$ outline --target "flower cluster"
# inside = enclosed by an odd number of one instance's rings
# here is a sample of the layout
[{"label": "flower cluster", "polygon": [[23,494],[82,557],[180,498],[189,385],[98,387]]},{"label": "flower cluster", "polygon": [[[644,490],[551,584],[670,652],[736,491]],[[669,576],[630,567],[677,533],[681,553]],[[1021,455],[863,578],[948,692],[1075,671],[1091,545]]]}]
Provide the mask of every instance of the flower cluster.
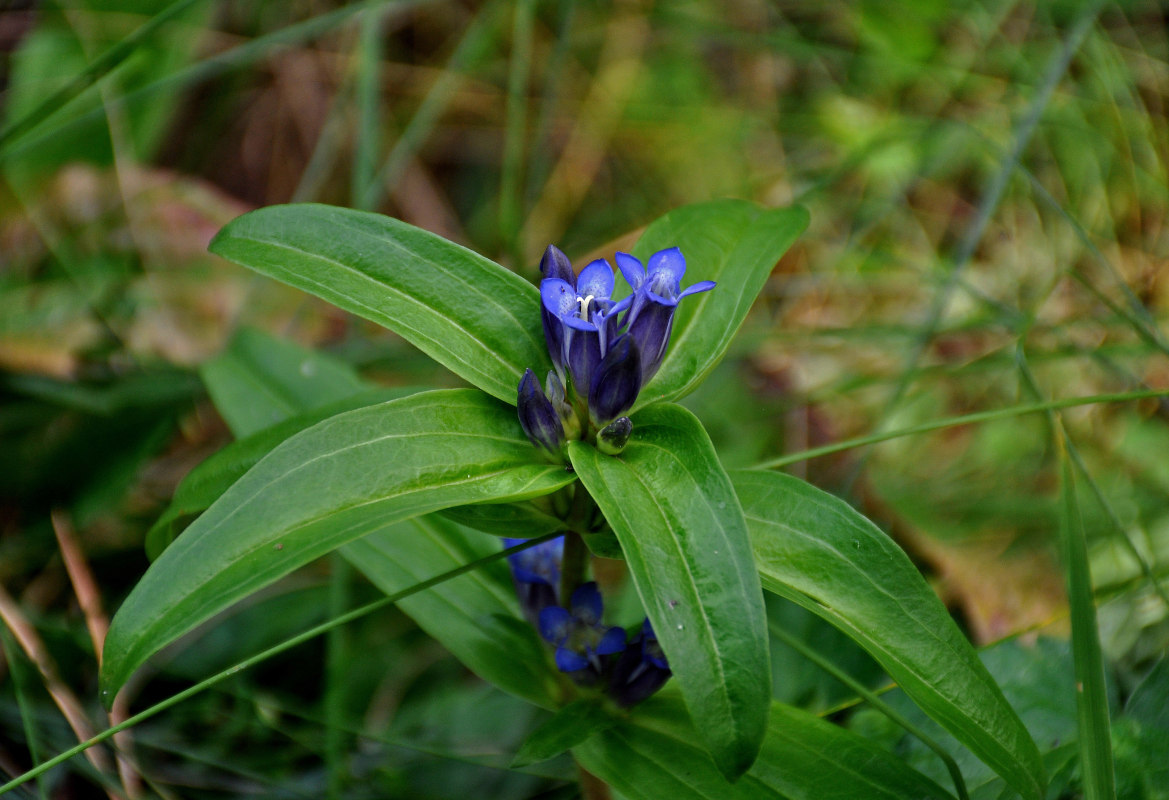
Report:
[{"label": "flower cluster", "polygon": [[[620,705],[630,707],[653,694],[672,674],[647,618],[637,635],[627,641],[627,633],[622,627],[603,625],[603,599],[595,582],[583,583],[573,590],[567,608],[556,604],[556,591],[563,552],[563,536],[509,556],[508,560],[524,613],[548,643],[555,647],[555,662],[558,669],[571,677],[579,686],[600,687]],[[510,547],[524,541],[519,539],[504,539],[505,546]]]},{"label": "flower cluster", "polygon": [[641,389],[658,371],[666,352],[677,306],[683,297],[715,288],[714,281],[700,281],[683,290],[680,285],[687,265],[678,247],[653,253],[645,267],[637,258],[625,253],[616,253],[617,264],[632,293],[619,301],[613,301],[615,275],[612,266],[603,259],[592,261],[576,276],[566,255],[550,244],[541,261],[541,314],[546,341],[554,368],[548,374],[543,388],[532,370],[527,368],[518,387],[518,414],[525,433],[535,445],[556,454],[567,440],[581,437],[582,432],[599,432],[598,445],[612,452],[620,451],[632,428],[622,415],[632,407]]}]

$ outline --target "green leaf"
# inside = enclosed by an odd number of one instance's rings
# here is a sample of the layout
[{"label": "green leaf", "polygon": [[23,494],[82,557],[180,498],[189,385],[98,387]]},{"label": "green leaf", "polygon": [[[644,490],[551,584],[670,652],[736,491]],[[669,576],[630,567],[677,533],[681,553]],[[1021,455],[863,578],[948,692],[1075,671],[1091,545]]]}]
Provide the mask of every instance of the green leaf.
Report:
[{"label": "green leaf", "polygon": [[685,206],[670,212],[650,224],[632,251],[643,263],[655,251],[679,246],[687,262],[685,286],[704,279],[718,281],[716,289],[688,297],[678,305],[669,349],[658,372],[640,394],[638,408],[656,400],[674,400],[691,392],[718,364],[780,257],[785,253],[809,222],[808,212],[800,206],[767,210],[745,200],[724,200]]},{"label": "green leaf", "polygon": [[[398,606],[424,630],[477,675],[512,694],[548,709],[554,705],[556,685],[548,664],[548,652],[532,627],[523,621],[508,566],[502,559],[399,601]],[[482,536],[432,514],[391,525],[344,546],[340,553],[388,596],[500,550],[499,540]]]},{"label": "green leaf", "polygon": [[632,578],[707,749],[726,776],[735,777],[751,766],[763,738],[770,695],[767,634],[762,594],[738,500],[702,426],[694,416],[679,406],[664,404],[648,408],[635,418],[632,440],[619,457],[607,457],[585,443],[573,442],[568,450],[573,466],[619,538]]},{"label": "green leaf", "polygon": [[519,768],[551,759],[588,739],[599,731],[607,729],[616,723],[616,718],[608,714],[596,700],[582,699],[562,708],[529,735],[512,761],[510,767]]},{"label": "green leaf", "polygon": [[308,412],[291,417],[228,445],[196,466],[178,485],[171,503],[147,533],[145,543],[147,557],[154,561],[174,540],[186,525],[205,510],[262,458],[291,436],[339,413],[384,402],[414,393],[416,389],[394,388],[390,389],[370,389]]},{"label": "green leaf", "polygon": [[844,502],[793,477],[774,472],[740,471],[731,474],[744,510],[764,587],[801,605],[832,623],[864,647],[902,688],[926,712],[1027,798],[1042,798],[1045,777],[1038,749],[1017,715],[931,589],[900,548],[878,528]]},{"label": "green leaf", "polygon": [[492,500],[520,500],[552,492],[574,480],[562,467],[532,462],[536,452],[523,433],[512,410],[472,389],[427,392],[334,416],[290,438],[265,457],[210,508],[149,568],[113,620],[106,642],[101,685],[107,702],[137,667],[158,650],[229,605],[321,555],[395,521],[456,505]]},{"label": "green leaf", "polygon": [[342,361],[252,328],[243,328],[237,332],[223,353],[202,365],[200,374],[217,409],[236,437],[243,437],[261,430],[294,415],[344,399],[375,386],[364,381],[351,366]]},{"label": "green leaf", "polygon": [[533,538],[563,528],[564,522],[560,519],[547,513],[532,502],[521,503],[484,503],[476,505],[458,506],[440,511],[441,515],[468,527],[497,536],[524,538]]},{"label": "green leaf", "polygon": [[528,282],[478,254],[421,229],[381,215],[316,204],[265,207],[238,218],[224,228],[211,243],[210,251],[325,299],[346,310],[386,326],[471,383],[498,398],[514,405],[520,376],[528,366],[541,376],[551,367],[540,322],[538,289]]},{"label": "green leaf", "polygon": [[726,800],[774,798],[785,800],[852,800],[856,798],[896,800],[940,800],[953,797],[944,789],[870,741],[801,710],[775,702],[771,703],[770,717],[760,755],[754,766],[735,783],[728,783],[698,744],[698,735],[677,702],[668,696],[654,698],[636,710],[632,719],[619,723],[575,747],[573,753],[583,767],[631,799],[655,800],[666,796],[674,800]]}]

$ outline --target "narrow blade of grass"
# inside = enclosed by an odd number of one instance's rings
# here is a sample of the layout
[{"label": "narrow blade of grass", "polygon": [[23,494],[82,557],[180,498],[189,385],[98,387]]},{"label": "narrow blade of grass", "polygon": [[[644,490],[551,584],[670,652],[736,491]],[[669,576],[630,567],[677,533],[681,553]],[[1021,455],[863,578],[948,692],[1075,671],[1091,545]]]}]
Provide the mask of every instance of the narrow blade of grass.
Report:
[{"label": "narrow blade of grass", "polygon": [[1112,800],[1116,797],[1109,717],[1103,662],[1089,568],[1086,541],[1081,511],[1076,494],[1072,461],[1067,452],[1066,435],[1061,424],[1057,421],[1055,431],[1060,461],[1061,489],[1061,512],[1060,537],[1064,555],[1072,634],[1072,645],[1076,680],[1079,745],[1085,800]]}]

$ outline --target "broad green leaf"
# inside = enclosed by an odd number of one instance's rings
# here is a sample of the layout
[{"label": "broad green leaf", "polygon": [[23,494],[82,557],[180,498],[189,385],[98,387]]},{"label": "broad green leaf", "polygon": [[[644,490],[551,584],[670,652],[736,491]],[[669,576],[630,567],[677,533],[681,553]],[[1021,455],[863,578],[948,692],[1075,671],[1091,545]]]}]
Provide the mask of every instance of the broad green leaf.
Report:
[{"label": "broad green leaf", "polygon": [[347,398],[292,417],[231,443],[196,466],[178,485],[171,503],[147,533],[145,543],[147,555],[151,560],[157,559],[187,524],[204,511],[262,458],[291,436],[339,413],[384,402],[414,393],[416,389],[398,388],[366,389]]},{"label": "broad green leaf", "polygon": [[158,650],[230,604],[325,553],[391,523],[450,506],[492,500],[520,500],[548,493],[574,480],[562,467],[533,462],[535,453],[511,409],[472,389],[428,392],[337,415],[290,438],[266,456],[213,505],[149,568],[113,620],[106,642],[102,675],[103,697],[108,701],[136,668]]},{"label": "broad green leaf", "polygon": [[381,215],[316,204],[269,206],[246,214],[226,226],[210,244],[214,253],[323,298],[348,311],[384,325],[463,378],[500,399],[515,405],[518,382],[526,367],[542,376],[550,367],[539,316],[539,297],[537,287],[476,253],[409,224]]},{"label": "broad green leaf", "polygon": [[595,699],[581,699],[562,708],[529,735],[510,764],[511,768],[519,768],[551,759],[584,741],[598,732],[612,726],[618,720],[606,712]]},{"label": "broad green leaf", "polygon": [[853,800],[857,798],[895,800],[941,800],[953,797],[944,789],[880,747],[855,734],[801,710],[775,702],[771,703],[770,716],[760,755],[753,767],[734,783],[729,783],[700,748],[698,735],[678,703],[668,696],[654,698],[636,710],[631,720],[621,722],[576,746],[572,751],[583,767],[633,800],[656,800],[665,796],[674,800],[729,800],[774,798],[788,800]]},{"label": "broad green leaf", "polygon": [[568,454],[578,475],[603,512],[620,541],[633,580],[706,747],[724,774],[733,778],[747,769],[755,758],[765,729],[770,690],[766,622],[760,585],[751,554],[747,530],[733,489],[699,420],[680,406],[665,404],[650,407],[635,417],[632,440],[619,457],[604,456],[586,443],[572,442]]},{"label": "broad green leaf", "polygon": [[533,538],[563,528],[565,523],[559,518],[551,515],[531,501],[521,503],[486,503],[449,508],[440,512],[443,516],[479,531],[499,536],[522,538]]},{"label": "broad green leaf", "polygon": [[[548,652],[531,626],[523,622],[507,563],[499,560],[399,601],[398,606],[431,636],[480,677],[521,698],[549,709],[555,704],[556,686],[548,660]],[[477,534],[432,514],[393,524],[344,546],[340,553],[386,594],[392,594],[500,550],[499,540]]]},{"label": "broad green leaf", "polygon": [[1042,797],[1045,777],[1038,749],[1019,718],[927,583],[901,549],[873,524],[842,501],[795,478],[775,472],[738,471],[731,474],[750,529],[754,552],[764,587],[799,604],[834,624],[865,648],[917,704],[1027,798]]},{"label": "broad green leaf", "polygon": [[657,250],[678,246],[688,262],[683,286],[702,280],[718,281],[716,289],[686,298],[678,305],[670,346],[659,371],[640,394],[638,407],[657,400],[674,400],[691,392],[718,364],[780,257],[784,254],[808,224],[808,212],[800,206],[767,210],[753,203],[737,200],[724,200],[686,206],[669,212],[649,225],[632,251],[643,262]]},{"label": "broad green leaf", "polygon": [[257,432],[287,418],[349,397],[375,386],[362,379],[352,367],[342,361],[252,328],[244,328],[237,332],[223,353],[202,365],[200,374],[217,409],[237,438]]}]

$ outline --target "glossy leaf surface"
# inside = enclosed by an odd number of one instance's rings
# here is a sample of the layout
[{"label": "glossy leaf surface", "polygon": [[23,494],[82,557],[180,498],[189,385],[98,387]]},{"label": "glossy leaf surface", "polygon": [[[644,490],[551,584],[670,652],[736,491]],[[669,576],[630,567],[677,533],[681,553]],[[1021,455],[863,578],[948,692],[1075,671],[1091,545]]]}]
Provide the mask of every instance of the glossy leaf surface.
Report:
[{"label": "glossy leaf surface", "polygon": [[246,214],[226,226],[211,243],[210,251],[322,298],[346,310],[386,326],[461,377],[498,398],[515,405],[517,385],[525,367],[542,374],[551,368],[540,323],[537,287],[491,261],[444,238],[387,216],[316,204],[269,206]]},{"label": "glossy leaf surface", "polygon": [[257,464],[193,524],[148,570],[115,617],[107,639],[101,684],[107,700],[148,656],[232,603],[319,556],[393,522],[454,505],[491,500],[520,500],[550,492],[574,480],[562,467],[533,462],[534,452],[511,409],[474,390],[450,390],[425,393],[337,415],[285,441]]},{"label": "glossy leaf surface", "polygon": [[180,532],[183,525],[205,510],[262,458],[291,436],[339,413],[385,402],[413,393],[414,389],[383,389],[365,390],[334,403],[290,417],[231,443],[196,466],[180,483],[169,506],[149,530],[146,537],[146,552],[151,561],[158,558]]},{"label": "glossy leaf surface", "polygon": [[736,776],[751,766],[762,740],[770,696],[767,636],[762,594],[751,553],[746,527],[733,489],[702,426],[694,416],[679,406],[663,404],[650,407],[635,418],[632,440],[619,457],[605,456],[587,444],[575,441],[568,450],[575,470],[617,534],[635,585],[706,747],[725,775]]},{"label": "glossy leaf surface", "polygon": [[585,768],[630,798],[649,800],[666,797],[676,800],[750,800],[769,798],[793,800],[852,800],[859,798],[886,800],[948,800],[952,797],[947,791],[888,752],[853,733],[796,708],[773,702],[760,756],[751,769],[734,783],[727,782],[698,743],[699,738],[677,700],[668,696],[652,699],[629,720],[619,723],[574,748],[574,754]]},{"label": "glossy leaf surface", "polygon": [[1038,749],[1020,719],[927,583],[903,552],[890,538],[846,503],[794,477],[774,472],[738,471],[731,474],[750,529],[753,548],[764,587],[799,604],[834,624],[865,648],[916,703],[1027,798],[1041,798],[1045,779]]}]

